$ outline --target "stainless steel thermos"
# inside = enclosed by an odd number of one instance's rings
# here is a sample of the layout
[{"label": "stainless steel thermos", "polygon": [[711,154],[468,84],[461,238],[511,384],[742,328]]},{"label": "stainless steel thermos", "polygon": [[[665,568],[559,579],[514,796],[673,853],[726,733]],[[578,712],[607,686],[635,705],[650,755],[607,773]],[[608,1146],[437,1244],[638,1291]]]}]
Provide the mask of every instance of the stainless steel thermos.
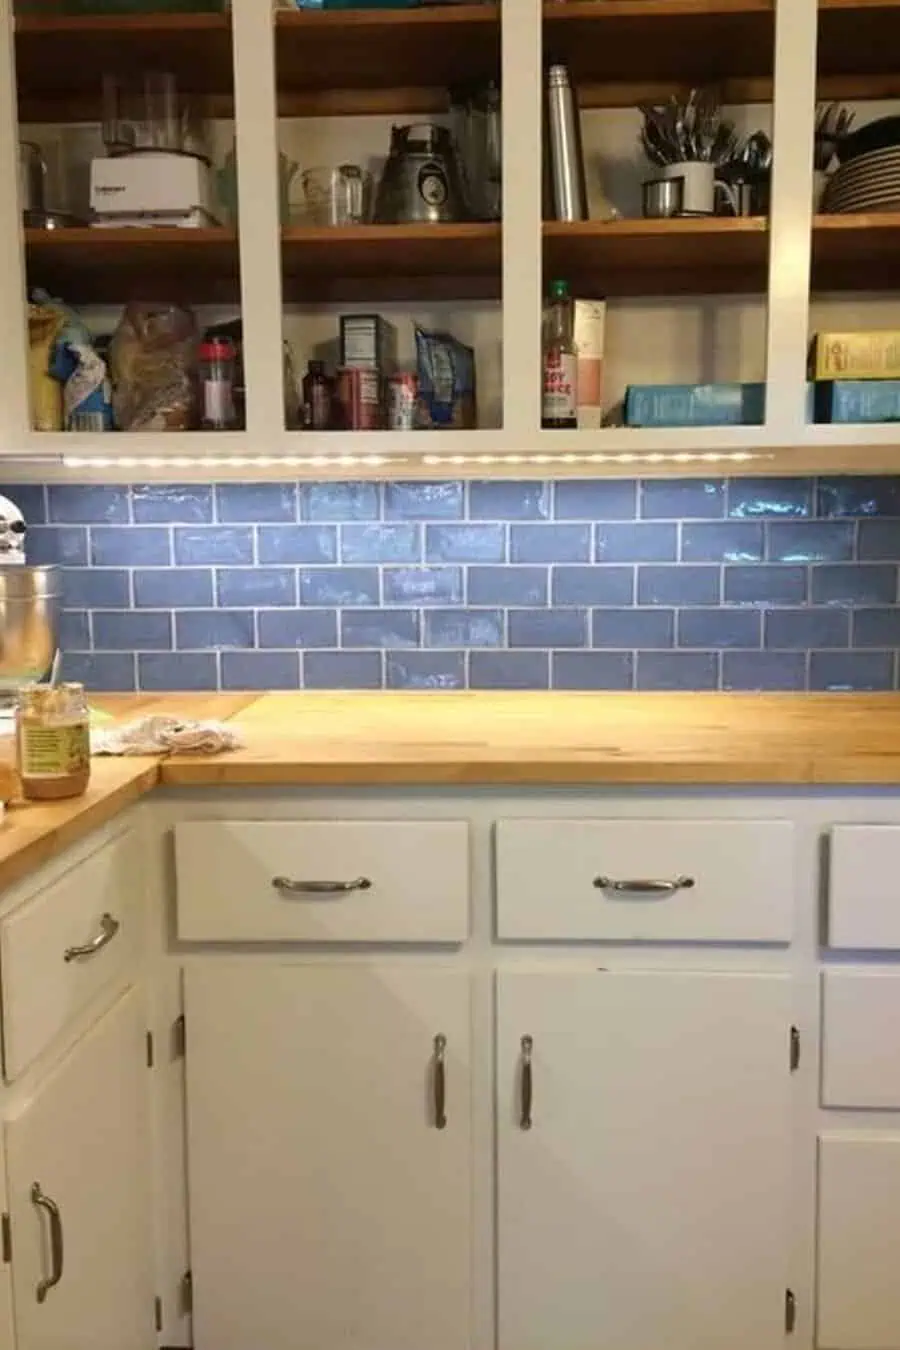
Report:
[{"label": "stainless steel thermos", "polygon": [[547,134],[548,138],[550,206],[555,219],[561,221],[577,221],[588,219],[588,208],[579,110],[566,65],[554,65],[549,68],[547,98]]}]

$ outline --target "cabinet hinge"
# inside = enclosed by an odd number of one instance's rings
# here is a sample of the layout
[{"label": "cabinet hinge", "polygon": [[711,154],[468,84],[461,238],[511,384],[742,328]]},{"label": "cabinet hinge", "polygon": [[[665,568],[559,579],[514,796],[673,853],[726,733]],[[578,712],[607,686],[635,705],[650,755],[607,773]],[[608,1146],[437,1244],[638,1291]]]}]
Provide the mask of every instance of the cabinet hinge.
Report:
[{"label": "cabinet hinge", "polygon": [[186,1022],[185,1015],[182,1014],[174,1021],[172,1031],[173,1053],[176,1058],[181,1058],[185,1057],[186,1051]]},{"label": "cabinet hinge", "polygon": [[154,1300],[154,1314],[155,1330],[160,1333],[163,1329],[162,1299],[157,1295]]},{"label": "cabinet hinge", "polygon": [[0,1215],[0,1257],[4,1264],[10,1264],[12,1259],[12,1242],[10,1216],[5,1212]]},{"label": "cabinet hinge", "polygon": [[790,1046],[789,1055],[790,1071],[795,1072],[799,1068],[800,1062],[801,1046],[799,1029],[793,1025],[790,1030]]},{"label": "cabinet hinge", "polygon": [[189,1268],[184,1274],[181,1281],[181,1296],[182,1312],[189,1315],[193,1310],[193,1295],[192,1272]]},{"label": "cabinet hinge", "polygon": [[148,1069],[154,1068],[154,1037],[152,1031],[148,1030],[146,1033],[146,1064]]},{"label": "cabinet hinge", "polygon": [[786,1289],[785,1294],[785,1329],[786,1333],[791,1334],[794,1332],[796,1323],[796,1301],[794,1293],[791,1289]]}]

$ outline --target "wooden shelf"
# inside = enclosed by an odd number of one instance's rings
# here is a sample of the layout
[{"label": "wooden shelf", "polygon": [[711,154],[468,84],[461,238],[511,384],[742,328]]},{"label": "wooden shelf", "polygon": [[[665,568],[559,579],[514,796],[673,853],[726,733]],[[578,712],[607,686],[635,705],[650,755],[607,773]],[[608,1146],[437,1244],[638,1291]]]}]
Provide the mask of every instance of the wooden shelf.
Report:
[{"label": "wooden shelf", "polygon": [[441,225],[372,225],[352,227],[290,227],[283,232],[282,246],[284,298],[292,302],[340,300],[421,300],[499,298],[501,287],[501,226],[497,224],[461,223]]},{"label": "wooden shelf", "polygon": [[815,218],[812,251],[813,255],[812,286],[814,290],[890,291],[900,289],[900,212],[851,215],[820,215]]},{"label": "wooden shelf", "polygon": [[15,18],[15,48],[20,121],[61,121],[99,118],[101,114],[101,87],[103,74],[112,71],[120,74],[158,68],[173,72],[183,94],[218,96],[229,104],[233,103],[233,65],[230,14],[198,13],[107,16],[23,16]]},{"label": "wooden shelf", "polygon": [[193,304],[205,302],[233,303],[239,300],[239,257],[236,231],[222,228],[198,229],[183,228],[115,229],[76,228],[52,231],[29,229],[25,231],[27,274],[29,285],[40,285],[74,305],[106,303],[120,304],[133,299],[157,301],[170,300]]}]

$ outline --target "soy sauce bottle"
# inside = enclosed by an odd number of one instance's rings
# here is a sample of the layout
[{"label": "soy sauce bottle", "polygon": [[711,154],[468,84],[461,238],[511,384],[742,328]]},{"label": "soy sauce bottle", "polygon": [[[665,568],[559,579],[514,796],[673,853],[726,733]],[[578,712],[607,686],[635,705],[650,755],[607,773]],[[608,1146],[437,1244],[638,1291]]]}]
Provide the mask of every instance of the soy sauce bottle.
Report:
[{"label": "soy sauce bottle", "polygon": [[577,355],[573,337],[574,323],[574,308],[567,281],[558,280],[551,283],[549,300],[544,317],[542,401],[542,427],[553,429],[577,429]]}]

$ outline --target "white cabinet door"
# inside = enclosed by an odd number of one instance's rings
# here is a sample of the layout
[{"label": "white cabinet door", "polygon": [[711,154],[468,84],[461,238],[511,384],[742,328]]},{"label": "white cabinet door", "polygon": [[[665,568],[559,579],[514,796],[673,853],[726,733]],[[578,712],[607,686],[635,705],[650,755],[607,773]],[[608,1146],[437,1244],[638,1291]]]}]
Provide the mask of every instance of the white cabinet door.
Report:
[{"label": "white cabinet door", "polygon": [[820,1350],[898,1350],[900,1340],[900,1135],[834,1135],[822,1136],[819,1145],[817,1344]]},{"label": "white cabinet door", "polygon": [[[499,1193],[499,1350],[656,1350],[768,1350],[783,1343],[787,1252],[786,1226],[789,1137],[790,981],[781,975],[569,972],[502,974],[499,978],[498,1069]],[[528,1082],[521,1038],[531,1036],[531,1126],[522,1128]]]},{"label": "white cabinet door", "polygon": [[[189,1200],[195,1343],[199,1350],[346,1350],[463,1350],[469,1343],[471,1260],[470,986],[468,976],[431,965],[279,965],[235,962],[220,968],[192,967],[186,973]],[[436,1037],[444,1037],[445,1126],[438,1129]]]},{"label": "white cabinet door", "polygon": [[[0,1230],[0,1347],[10,1348],[14,1346],[12,1314],[12,1292],[9,1253],[5,1246],[4,1237],[9,1237]],[[5,1160],[2,1137],[0,1140],[0,1215],[8,1215]]]},{"label": "white cabinet door", "polygon": [[[6,1140],[12,1239],[17,1350],[147,1350],[155,1344],[152,1227],[149,1178],[148,1097],[143,1000],[139,990],[125,994],[72,1049],[19,1116],[6,1124]],[[54,1255],[55,1220],[48,1205],[57,1206],[59,1244]],[[59,1273],[58,1283],[45,1287]]]}]

